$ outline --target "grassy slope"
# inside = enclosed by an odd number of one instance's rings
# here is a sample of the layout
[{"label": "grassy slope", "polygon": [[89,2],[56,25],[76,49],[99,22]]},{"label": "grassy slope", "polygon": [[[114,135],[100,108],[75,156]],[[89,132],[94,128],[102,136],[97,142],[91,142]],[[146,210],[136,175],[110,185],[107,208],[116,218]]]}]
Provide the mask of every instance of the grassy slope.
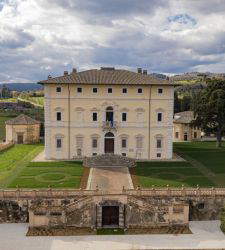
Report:
[{"label": "grassy slope", "polygon": [[19,173],[37,154],[43,150],[43,145],[37,144],[33,145],[16,145],[13,147],[5,151],[1,152],[0,153],[0,187],[6,187]]},{"label": "grassy slope", "polygon": [[214,142],[191,142],[189,143],[175,143],[175,150],[179,152],[182,152],[184,158],[185,157],[191,159],[193,159],[204,166],[206,169],[206,171],[210,173],[210,179],[218,186],[225,186],[225,144],[220,148],[216,148],[216,143]]}]

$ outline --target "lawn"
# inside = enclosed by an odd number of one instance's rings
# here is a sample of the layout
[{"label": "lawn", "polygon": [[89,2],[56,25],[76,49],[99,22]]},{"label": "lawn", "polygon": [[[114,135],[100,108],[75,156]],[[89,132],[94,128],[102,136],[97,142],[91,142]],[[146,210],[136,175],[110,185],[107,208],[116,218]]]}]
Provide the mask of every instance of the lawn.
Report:
[{"label": "lawn", "polygon": [[135,171],[138,178],[138,181],[141,186],[145,188],[149,188],[153,186],[158,187],[165,187],[168,185],[174,187],[181,187],[182,185],[187,186],[195,186],[199,185],[200,187],[211,186],[215,185],[197,169],[187,162],[141,162],[137,164]]},{"label": "lawn", "polygon": [[14,177],[16,177],[20,170],[26,166],[37,154],[43,150],[43,145],[39,144],[35,144],[33,145],[16,145],[11,148],[4,151],[0,152],[0,187],[6,187]]},{"label": "lawn", "polygon": [[5,121],[9,120],[15,117],[16,116],[0,116],[0,140],[1,142],[4,138],[5,139],[6,132],[5,129]]},{"label": "lawn", "polygon": [[55,188],[79,188],[82,175],[83,175],[83,168],[81,163],[77,162],[30,162],[20,173],[14,181],[10,183],[9,188],[13,188],[17,187],[24,188],[46,188],[50,187]]},{"label": "lawn", "polygon": [[220,148],[216,148],[216,142],[186,142],[184,143],[174,143],[174,151],[181,155],[188,161],[186,162],[141,162],[137,164],[137,168],[135,170],[136,180],[139,185],[145,188],[149,188],[153,186],[158,187],[164,187],[168,185],[174,187],[181,187],[182,185],[191,187],[195,187],[198,185],[201,187],[210,187],[215,186],[219,187],[221,186],[225,187],[225,147]]}]

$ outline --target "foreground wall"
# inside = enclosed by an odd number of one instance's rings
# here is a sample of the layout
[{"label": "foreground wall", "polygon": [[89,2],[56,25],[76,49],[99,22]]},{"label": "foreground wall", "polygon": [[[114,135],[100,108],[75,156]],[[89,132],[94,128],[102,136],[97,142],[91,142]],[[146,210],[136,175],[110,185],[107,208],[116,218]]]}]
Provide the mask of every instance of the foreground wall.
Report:
[{"label": "foreground wall", "polygon": [[30,226],[43,226],[66,225],[78,227],[101,227],[101,208],[105,205],[118,205],[120,208],[120,227],[147,227],[155,225],[178,224],[186,224],[190,220],[212,220],[219,219],[222,209],[225,205],[225,190],[221,189],[191,189],[187,190],[179,189],[158,189],[154,190],[124,190],[122,194],[104,194],[100,191],[96,190],[91,191],[69,190],[12,191],[0,192],[0,223],[22,223],[30,221]]}]

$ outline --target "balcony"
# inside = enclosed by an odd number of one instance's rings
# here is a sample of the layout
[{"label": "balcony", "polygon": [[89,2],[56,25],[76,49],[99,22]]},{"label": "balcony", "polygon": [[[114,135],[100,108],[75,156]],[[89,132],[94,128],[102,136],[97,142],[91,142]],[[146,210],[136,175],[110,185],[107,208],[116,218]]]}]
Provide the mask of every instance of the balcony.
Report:
[{"label": "balcony", "polygon": [[117,130],[118,126],[118,123],[115,121],[103,121],[102,126],[103,131],[110,131]]}]

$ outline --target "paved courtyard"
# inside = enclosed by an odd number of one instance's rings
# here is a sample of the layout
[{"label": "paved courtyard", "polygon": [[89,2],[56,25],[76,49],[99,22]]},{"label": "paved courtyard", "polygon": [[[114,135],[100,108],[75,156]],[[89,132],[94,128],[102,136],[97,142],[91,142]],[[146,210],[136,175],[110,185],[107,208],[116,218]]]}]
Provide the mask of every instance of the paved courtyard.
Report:
[{"label": "paved courtyard", "polygon": [[204,222],[191,222],[190,227],[193,233],[188,235],[137,235],[97,236],[84,236],[62,237],[27,237],[25,236],[28,224],[0,224],[0,250],[60,250],[116,250],[121,249],[125,250],[153,249],[208,249],[225,249],[225,235],[219,230],[219,221],[206,221]]},{"label": "paved courtyard", "polygon": [[129,170],[127,167],[100,167],[98,168],[91,168],[90,174],[89,177],[87,189],[95,189],[97,185],[99,187],[98,188],[104,191],[108,191],[112,192],[117,191],[121,191],[124,187],[127,189],[131,189],[134,187],[133,186]]}]

